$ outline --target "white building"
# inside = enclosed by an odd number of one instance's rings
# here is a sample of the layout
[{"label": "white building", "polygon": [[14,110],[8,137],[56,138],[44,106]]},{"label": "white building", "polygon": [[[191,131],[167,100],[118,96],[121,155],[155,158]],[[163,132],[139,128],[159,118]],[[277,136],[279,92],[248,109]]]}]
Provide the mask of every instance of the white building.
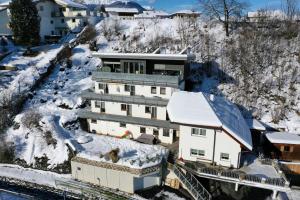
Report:
[{"label": "white building", "polygon": [[105,11],[111,16],[116,16],[122,19],[134,19],[134,15],[140,14],[141,13],[146,10],[142,7],[142,6],[135,2],[131,1],[117,1],[113,3],[105,6]]},{"label": "white building", "polygon": [[171,15],[172,18],[196,18],[200,17],[201,13],[197,12],[198,11],[188,10],[179,10],[181,11],[177,11],[172,14]]},{"label": "white building", "polygon": [[98,53],[94,55],[102,59],[103,65],[100,72],[93,73],[93,79],[95,83],[94,89],[83,92],[82,97],[88,101],[91,107],[78,113],[81,118],[87,119],[88,129],[91,132],[119,137],[130,137],[135,139],[144,134],[153,135],[163,143],[173,143],[178,137],[178,125],[169,123],[166,106],[173,93],[180,90],[184,90],[185,83],[184,78],[188,71],[187,69],[191,56],[186,54],[123,54]]},{"label": "white building", "polygon": [[138,14],[134,15],[134,18],[137,19],[162,19],[170,17],[170,14],[164,11],[156,10],[145,10],[147,11],[143,11],[143,13]]},{"label": "white building", "polygon": [[197,161],[206,162],[227,167],[239,168],[242,150],[252,150],[252,141],[250,131],[242,115],[236,106],[222,97],[217,97],[209,94],[188,92],[180,91],[173,94],[167,107],[170,120],[180,126],[179,130],[180,134],[179,145],[179,158],[188,161]]},{"label": "white building", "polygon": [[9,9],[8,11],[7,7],[0,7],[0,36],[7,36],[12,35],[11,31],[9,27]]},{"label": "white building", "polygon": [[[88,20],[89,13],[87,9],[84,5],[74,2],[70,0],[39,0],[35,1],[38,12],[40,19],[40,33],[41,41],[43,42],[47,41],[56,40],[62,36],[66,35],[70,31],[74,32],[78,32],[87,24]],[[7,32],[11,34],[11,30],[8,31],[9,27],[4,24],[9,24],[9,15],[7,16],[1,17],[1,23],[3,19],[3,22],[0,26],[0,34]],[[7,1],[5,4],[1,5],[8,10],[9,3]],[[2,16],[2,11],[0,15]]]}]

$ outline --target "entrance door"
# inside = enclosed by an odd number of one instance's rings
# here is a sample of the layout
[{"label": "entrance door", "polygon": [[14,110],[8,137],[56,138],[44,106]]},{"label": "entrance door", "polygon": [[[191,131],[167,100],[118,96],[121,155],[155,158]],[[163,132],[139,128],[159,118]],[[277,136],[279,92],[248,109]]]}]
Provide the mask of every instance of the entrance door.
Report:
[{"label": "entrance door", "polygon": [[135,86],[131,86],[130,91],[130,95],[133,96],[135,95]]}]

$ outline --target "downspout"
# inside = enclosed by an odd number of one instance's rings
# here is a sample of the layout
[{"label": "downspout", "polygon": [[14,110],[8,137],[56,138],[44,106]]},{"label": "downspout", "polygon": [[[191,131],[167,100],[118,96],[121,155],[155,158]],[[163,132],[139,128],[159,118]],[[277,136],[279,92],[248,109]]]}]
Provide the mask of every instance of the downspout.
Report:
[{"label": "downspout", "polygon": [[215,160],[215,152],[216,138],[216,130],[214,130],[214,139],[213,150],[213,154],[212,163],[214,166]]}]

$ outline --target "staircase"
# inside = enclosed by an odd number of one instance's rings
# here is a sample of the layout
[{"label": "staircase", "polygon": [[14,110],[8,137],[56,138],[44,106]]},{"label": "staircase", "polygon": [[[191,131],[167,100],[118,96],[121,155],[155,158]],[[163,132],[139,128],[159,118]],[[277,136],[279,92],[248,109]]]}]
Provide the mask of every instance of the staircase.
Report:
[{"label": "staircase", "polygon": [[191,173],[187,172],[183,172],[180,168],[180,167],[176,165],[172,165],[172,167],[173,171],[178,178],[181,183],[185,186],[188,191],[193,197],[196,200],[210,200],[212,199],[211,195],[202,185]]}]

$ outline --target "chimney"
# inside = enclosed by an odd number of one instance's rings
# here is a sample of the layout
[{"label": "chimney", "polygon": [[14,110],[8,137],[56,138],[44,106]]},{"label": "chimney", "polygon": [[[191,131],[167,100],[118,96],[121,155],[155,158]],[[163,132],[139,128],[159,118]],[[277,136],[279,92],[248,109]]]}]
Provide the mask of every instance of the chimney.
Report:
[{"label": "chimney", "polygon": [[210,100],[213,102],[215,100],[215,96],[212,94],[210,94]]}]

